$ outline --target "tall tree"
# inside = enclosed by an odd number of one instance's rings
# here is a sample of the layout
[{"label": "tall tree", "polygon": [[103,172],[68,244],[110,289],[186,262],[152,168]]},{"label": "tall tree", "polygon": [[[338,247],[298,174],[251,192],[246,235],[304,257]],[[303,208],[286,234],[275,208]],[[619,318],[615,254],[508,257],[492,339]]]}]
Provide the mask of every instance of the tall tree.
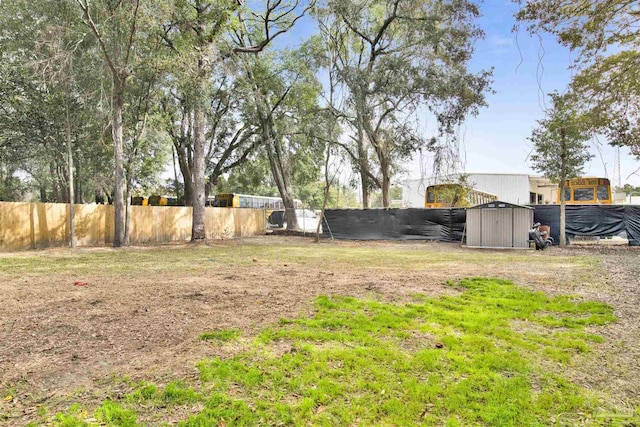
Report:
[{"label": "tall tree", "polygon": [[[310,6],[301,6],[298,1],[268,0],[262,11],[252,10],[253,5],[245,4],[238,0],[213,1],[209,0],[188,0],[177,2],[171,22],[164,26],[164,39],[168,47],[179,56],[185,76],[189,75],[187,95],[191,98],[193,137],[193,161],[191,173],[193,178],[192,201],[193,208],[192,241],[196,242],[205,240],[205,177],[206,161],[205,154],[207,127],[206,109],[208,104],[206,97],[215,69],[225,60],[237,54],[248,53],[258,53],[267,47],[273,39],[289,30],[306,11]],[[235,44],[229,34],[248,27],[255,36],[256,44],[243,46]]]},{"label": "tall tree", "polygon": [[568,95],[550,94],[553,105],[546,118],[538,121],[538,127],[533,130],[530,140],[533,144],[534,153],[531,158],[533,168],[542,173],[553,182],[559,184],[561,205],[560,216],[560,246],[564,247],[566,243],[566,193],[566,180],[577,177],[582,173],[585,163],[593,157],[588,150],[589,133],[585,131],[586,125],[585,117],[580,114]]},{"label": "tall tree", "polygon": [[111,78],[111,132],[114,150],[114,165],[115,169],[114,184],[114,237],[113,244],[115,248],[126,244],[125,213],[125,187],[123,121],[123,114],[127,85],[140,54],[144,53],[144,49],[139,49],[139,41],[141,29],[146,29],[142,22],[147,18],[143,15],[154,10],[154,2],[142,2],[138,0],[113,2],[108,0],[97,0],[91,3],[87,0],[75,0],[82,12],[84,22],[96,38],[106,66]]},{"label": "tall tree", "polygon": [[324,132],[318,99],[321,86],[315,76],[317,54],[313,51],[318,48],[319,39],[311,39],[296,50],[282,50],[275,52],[262,53],[254,58],[243,58],[241,62],[247,77],[247,84],[253,89],[254,119],[259,125],[261,142],[267,155],[273,178],[285,208],[287,219],[287,229],[298,229],[295,212],[294,191],[294,179],[300,183],[303,174],[310,173],[312,181],[316,181],[324,146],[323,136]]},{"label": "tall tree", "polygon": [[[463,120],[467,114],[475,114],[484,103],[484,94],[488,89],[490,72],[471,73],[468,69],[475,43],[484,33],[473,23],[479,12],[477,5],[467,0],[449,0],[434,2],[422,0],[330,0],[324,10],[319,13],[320,28],[331,45],[330,51],[337,53],[338,76],[349,93],[349,110],[336,112],[351,126],[353,144],[343,144],[361,175],[363,206],[367,208],[370,188],[381,187],[385,208],[390,204],[391,178],[399,163],[429,141],[416,130],[415,121],[428,110],[435,114],[442,134],[451,134],[455,126]],[[378,173],[371,165],[373,157]]]},{"label": "tall tree", "polygon": [[[205,115],[207,124],[205,154],[205,174],[207,185],[204,192],[208,196],[221,176],[246,161],[257,146],[256,127],[246,114],[246,104],[251,102],[251,98],[237,82],[227,75],[219,78],[215,85],[210,85],[206,96],[209,100],[210,108],[206,108]],[[192,99],[176,87],[171,87],[162,99],[163,123],[171,139],[184,185],[184,199],[187,205],[192,205],[191,196],[193,192],[194,138]]]},{"label": "tall tree", "polygon": [[640,66],[640,0],[514,0],[522,6],[516,16],[519,21],[527,24],[530,32],[544,31],[555,35],[559,42],[578,54],[575,58],[573,66],[576,72],[570,84],[572,92],[577,96],[579,107],[589,115],[589,124],[592,130],[606,135],[611,144],[628,146],[636,157],[640,157]]},{"label": "tall tree", "polygon": [[[13,161],[12,168],[26,173],[39,192],[41,201],[69,202],[71,198],[69,194],[72,183],[75,188],[73,201],[81,203],[86,195],[84,190],[91,187],[96,178],[110,172],[110,163],[104,161],[105,150],[94,142],[99,139],[99,124],[102,119],[98,89],[103,81],[99,78],[101,65],[95,47],[82,24],[79,11],[72,1],[46,3],[12,0],[1,5],[0,24],[0,55],[3,66],[0,70],[5,113],[0,116],[5,135],[0,137],[6,146],[15,146],[15,155],[1,159]],[[74,159],[74,180],[69,179],[70,159]],[[86,160],[91,158],[93,165]]]}]

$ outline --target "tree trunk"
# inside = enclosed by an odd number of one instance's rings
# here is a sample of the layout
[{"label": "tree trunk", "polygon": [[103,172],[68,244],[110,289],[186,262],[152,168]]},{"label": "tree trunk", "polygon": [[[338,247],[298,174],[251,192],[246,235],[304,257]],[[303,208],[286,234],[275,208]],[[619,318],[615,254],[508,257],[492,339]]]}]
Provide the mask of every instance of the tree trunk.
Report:
[{"label": "tree trunk", "polygon": [[75,163],[75,169],[76,173],[74,186],[75,200],[76,204],[84,204],[84,188],[82,180],[79,178],[80,172],[80,166],[77,162],[73,162]]},{"label": "tree trunk", "polygon": [[[332,181],[329,176],[329,162],[331,154],[331,144],[330,141],[327,145],[324,168],[325,181],[325,185],[323,193],[323,203],[316,230],[316,242],[320,242],[320,232],[324,219],[325,212],[329,197]],[[334,139],[333,138],[333,128],[330,135],[330,140]]]},{"label": "tree trunk", "polygon": [[[172,146],[173,169],[174,175],[174,182],[175,194],[176,200],[180,201],[180,196],[179,185],[178,174],[176,166],[176,152],[177,150],[175,146]],[[186,205],[186,200],[182,199],[184,200],[184,204]]]},{"label": "tree trunk", "polygon": [[[186,207],[187,206],[193,206],[192,194],[193,196],[193,174],[192,170],[189,166],[192,162],[188,158],[188,153],[181,147],[179,147],[174,143],[175,152],[177,156],[178,164],[181,174],[183,178],[184,188],[184,194],[183,194]],[[176,189],[177,187],[177,174],[174,169],[174,173],[176,173]]]},{"label": "tree trunk", "polygon": [[561,157],[560,174],[561,181],[560,188],[561,193],[560,196],[561,205],[560,210],[560,240],[559,244],[561,248],[566,246],[566,214],[565,186],[565,182],[568,177],[567,166],[567,152],[564,129],[560,129],[561,152],[560,157]]},{"label": "tree trunk", "polygon": [[[193,208],[192,231],[191,242],[202,242],[206,239],[205,226],[205,158],[206,128],[204,106],[201,98],[206,90],[206,77],[204,59],[200,58],[198,62],[199,76],[200,81],[198,83],[199,91],[197,100],[194,107],[194,141],[193,164],[192,174],[193,183],[192,204]],[[186,189],[186,178],[185,180],[185,191]]]},{"label": "tree trunk", "polygon": [[369,194],[370,186],[368,174],[365,172],[368,167],[366,156],[366,151],[363,150],[363,143],[359,147],[359,163],[361,181],[362,193],[362,205],[363,209],[369,209]]},{"label": "tree trunk", "polygon": [[299,230],[300,228],[297,219],[294,201],[289,168],[289,160],[284,152],[282,148],[280,139],[277,137],[272,118],[265,114],[259,113],[261,124],[263,139],[265,143],[272,173],[282,199],[285,210],[285,216],[287,224],[287,230]]},{"label": "tree trunk", "polygon": [[73,171],[73,155],[71,131],[71,125],[69,113],[68,100],[65,104],[66,128],[66,137],[68,161],[68,175],[69,197],[69,219],[70,241],[70,247],[75,249],[75,222],[74,218],[75,212],[74,178]]},{"label": "tree trunk", "polygon": [[559,243],[560,247],[566,247],[566,205],[564,187],[565,189],[564,183],[564,179],[560,187],[561,194],[560,199],[561,203],[560,208],[560,241]]},{"label": "tree trunk", "polygon": [[382,189],[383,207],[387,210],[390,206],[390,189],[391,185],[390,172],[390,163],[384,153],[381,153],[380,158],[380,166],[382,178]]},{"label": "tree trunk", "polygon": [[113,247],[121,247],[125,242],[125,220],[124,197],[125,184],[124,181],[124,157],[123,134],[123,123],[122,118],[124,99],[124,80],[114,75],[113,82],[112,119],[112,135],[114,146],[115,176],[113,201],[114,207],[114,234]]},{"label": "tree trunk", "polygon": [[362,190],[362,203],[363,209],[369,209],[369,195],[370,185],[368,173],[369,166],[368,161],[368,157],[365,142],[363,119],[360,109],[357,107],[358,146],[358,156]]},{"label": "tree trunk", "polygon": [[131,191],[132,183],[131,185],[132,180],[130,176],[126,179],[125,203],[125,222],[124,241],[124,245],[128,246],[130,243],[130,227],[131,205]]},{"label": "tree trunk", "polygon": [[47,190],[46,185],[42,184],[39,185],[40,193],[40,202],[44,202],[43,203],[48,201],[47,198]]},{"label": "tree trunk", "polygon": [[53,202],[61,202],[62,199],[61,194],[59,182],[54,161],[49,161],[49,170],[52,182],[53,194]]}]

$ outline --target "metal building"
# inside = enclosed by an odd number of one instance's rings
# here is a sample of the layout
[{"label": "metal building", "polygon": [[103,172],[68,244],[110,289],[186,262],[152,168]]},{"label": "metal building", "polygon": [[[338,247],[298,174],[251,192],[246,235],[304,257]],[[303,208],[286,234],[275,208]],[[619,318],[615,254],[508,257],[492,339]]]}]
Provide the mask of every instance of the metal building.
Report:
[{"label": "metal building", "polygon": [[[556,200],[557,185],[542,177],[523,174],[479,173],[468,173],[466,177],[466,182],[470,187],[497,195],[499,199],[505,202],[521,205],[529,204],[533,205],[548,204],[554,204]],[[433,177],[418,179],[410,179],[399,182],[402,187],[403,206],[408,207],[424,207],[425,201],[425,194],[427,186],[446,182],[455,182],[459,179],[459,175],[453,175],[444,180]]]},{"label": "metal building", "polygon": [[496,201],[467,209],[466,226],[466,241],[467,247],[488,248],[518,248],[525,249],[529,248],[528,241],[528,232],[533,222],[533,208],[522,206],[500,201]]}]

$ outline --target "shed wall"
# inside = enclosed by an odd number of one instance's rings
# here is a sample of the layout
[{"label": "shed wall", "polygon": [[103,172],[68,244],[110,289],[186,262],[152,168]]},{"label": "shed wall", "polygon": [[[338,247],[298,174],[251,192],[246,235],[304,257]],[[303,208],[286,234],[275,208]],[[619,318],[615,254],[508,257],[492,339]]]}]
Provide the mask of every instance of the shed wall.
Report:
[{"label": "shed wall", "polygon": [[528,232],[533,222],[533,210],[527,209],[513,209],[514,214],[513,231],[514,234],[513,247],[520,248],[528,248]]},{"label": "shed wall", "polygon": [[484,207],[482,208],[473,208],[467,210],[467,246],[474,247],[517,248],[528,248],[528,231],[533,221],[533,210],[515,207],[511,208],[492,208]]},{"label": "shed wall", "polygon": [[482,217],[482,242],[481,246],[486,247],[512,247],[513,230],[511,225],[512,221],[513,209],[505,208],[480,208]]},{"label": "shed wall", "polygon": [[466,219],[467,229],[466,234],[467,232],[467,246],[481,246],[482,242],[482,222],[481,209],[468,209]]}]

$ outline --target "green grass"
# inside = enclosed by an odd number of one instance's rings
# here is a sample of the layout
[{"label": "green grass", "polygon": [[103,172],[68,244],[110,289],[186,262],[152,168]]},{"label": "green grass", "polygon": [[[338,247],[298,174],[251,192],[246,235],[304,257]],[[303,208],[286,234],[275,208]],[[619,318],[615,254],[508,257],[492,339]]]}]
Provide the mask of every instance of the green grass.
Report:
[{"label": "green grass", "polygon": [[231,341],[237,339],[240,335],[240,331],[236,329],[214,329],[216,330],[209,331],[202,334],[198,337],[202,340],[209,341],[217,341],[226,342]]},{"label": "green grass", "polygon": [[[317,425],[322,426],[437,425],[532,426],[594,424],[630,425],[640,420],[636,414],[615,414],[596,395],[581,388],[562,375],[563,368],[575,362],[577,355],[587,355],[592,345],[603,340],[593,332],[599,326],[615,320],[610,306],[569,297],[551,298],[542,293],[529,291],[501,279],[466,279],[455,285],[463,291],[458,297],[433,298],[417,295],[411,303],[396,304],[342,297],[319,297],[316,302],[316,315],[307,318],[285,319],[258,335],[249,350],[229,359],[207,359],[198,364],[201,384],[197,387],[178,381],[163,386],[147,383],[134,384],[132,392],[118,402],[107,400],[93,414],[98,424],[130,426],[140,421],[135,412],[161,420],[162,414],[180,406],[199,405],[200,411],[182,419],[181,426]],[[57,424],[64,426],[84,425],[77,407],[66,413],[57,415]],[[216,331],[216,337],[225,336],[224,331]]]},{"label": "green grass", "polygon": [[249,240],[247,244],[206,247],[165,247],[137,250],[72,251],[62,250],[34,252],[24,255],[0,256],[0,277],[19,278],[38,276],[66,275],[87,277],[109,275],[121,276],[130,279],[138,277],[152,277],[166,275],[204,275],[219,274],[221,269],[242,274],[254,268],[281,267],[286,263],[290,267],[317,268],[323,271],[355,271],[379,274],[383,272],[408,271],[435,271],[456,270],[461,266],[468,268],[481,267],[488,271],[507,266],[524,274],[544,271],[547,282],[551,279],[556,271],[570,272],[571,282],[588,283],[600,283],[603,279],[599,266],[601,262],[600,258],[588,256],[546,256],[525,251],[498,252],[455,249],[448,244],[443,251],[436,245],[390,245],[382,247],[371,246],[357,247],[334,245],[326,243],[312,245],[290,244],[253,244]]}]

